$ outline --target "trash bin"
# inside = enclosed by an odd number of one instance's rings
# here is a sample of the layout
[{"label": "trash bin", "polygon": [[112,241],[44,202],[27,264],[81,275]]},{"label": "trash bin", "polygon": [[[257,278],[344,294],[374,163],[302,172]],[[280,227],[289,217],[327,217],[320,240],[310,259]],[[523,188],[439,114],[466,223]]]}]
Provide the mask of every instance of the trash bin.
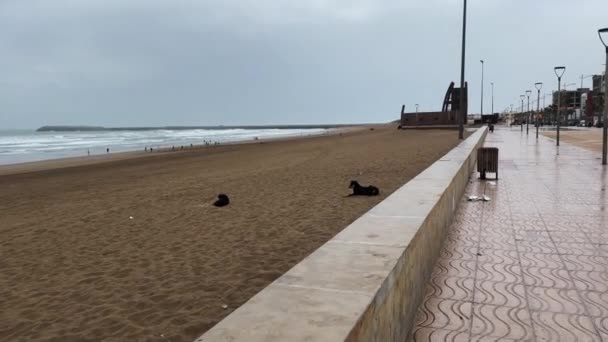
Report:
[{"label": "trash bin", "polygon": [[486,173],[488,172],[497,174],[495,179],[498,179],[498,148],[494,147],[482,147],[477,149],[477,169],[480,174],[480,179],[486,179]]}]

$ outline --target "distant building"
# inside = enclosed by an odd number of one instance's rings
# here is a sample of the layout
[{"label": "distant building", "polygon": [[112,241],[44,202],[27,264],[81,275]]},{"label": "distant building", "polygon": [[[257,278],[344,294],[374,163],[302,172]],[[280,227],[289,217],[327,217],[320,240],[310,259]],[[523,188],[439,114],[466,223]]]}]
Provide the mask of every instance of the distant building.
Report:
[{"label": "distant building", "polygon": [[604,88],[605,83],[606,81],[604,76],[603,74],[601,75],[596,75],[592,76],[592,83],[593,81],[592,91],[596,93],[602,93]]},{"label": "distant building", "polygon": [[[587,97],[582,95],[590,92],[590,88],[579,88],[575,90],[561,90],[561,108],[565,111],[566,115],[565,119],[581,119],[581,109],[585,106],[582,101],[587,101]],[[554,91],[552,96],[553,100],[553,105],[557,106],[559,91]]]},{"label": "distant building", "polygon": [[[561,100],[563,108],[574,109],[580,109],[582,101],[581,100],[581,96],[589,92],[591,90],[588,88],[579,88],[575,90],[561,90]],[[553,105],[557,105],[558,97],[558,90],[553,93]]]},{"label": "distant building", "polygon": [[589,121],[592,122],[597,121],[603,112],[604,100],[604,89],[606,82],[606,78],[604,74],[600,75],[595,75],[591,78],[593,83],[591,92],[588,95],[586,112],[589,118]]}]

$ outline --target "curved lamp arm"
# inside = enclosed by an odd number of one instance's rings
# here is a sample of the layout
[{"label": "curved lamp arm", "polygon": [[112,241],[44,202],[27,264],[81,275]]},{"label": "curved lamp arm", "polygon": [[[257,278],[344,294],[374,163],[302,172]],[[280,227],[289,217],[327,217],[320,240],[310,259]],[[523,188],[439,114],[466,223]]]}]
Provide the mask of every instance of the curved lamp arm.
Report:
[{"label": "curved lamp arm", "polygon": [[554,68],[554,71],[557,77],[560,78],[562,77],[565,72],[566,68],[565,66],[558,66]]},{"label": "curved lamp arm", "polygon": [[598,35],[603,45],[606,47],[606,48],[608,52],[608,37],[605,41],[603,35],[604,34],[608,35],[608,28],[598,29]]}]

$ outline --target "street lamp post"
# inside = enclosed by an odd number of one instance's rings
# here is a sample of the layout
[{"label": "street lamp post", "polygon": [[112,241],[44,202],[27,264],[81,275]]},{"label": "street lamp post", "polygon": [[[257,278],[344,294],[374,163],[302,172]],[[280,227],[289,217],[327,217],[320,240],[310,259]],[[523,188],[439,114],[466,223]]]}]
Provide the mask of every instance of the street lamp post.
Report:
[{"label": "street lamp post", "polygon": [[484,60],[480,60],[481,64],[481,69],[482,73],[481,78],[481,107],[480,112],[481,110],[481,114],[483,117],[483,99],[484,81]]},{"label": "street lamp post", "polygon": [[526,134],[529,134],[529,130],[530,112],[530,95],[532,91],[530,90],[526,90],[527,100],[527,110],[526,129]]},{"label": "street lamp post", "polygon": [[492,97],[491,114],[494,114],[494,84],[495,83],[491,82],[492,93]]},{"label": "street lamp post", "polygon": [[[602,165],[607,165],[608,143],[608,80],[608,28],[604,28],[599,30],[598,31],[598,35],[602,43],[605,47],[606,55],[606,67],[604,77],[604,103],[603,126],[603,140],[602,161]],[[606,37],[606,40],[603,38]]]},{"label": "street lamp post", "polygon": [[415,104],[416,108],[416,113],[418,113],[419,105],[420,104]]},{"label": "street lamp post", "polygon": [[459,114],[460,118],[459,123],[459,139],[464,139],[464,119],[466,115],[465,110],[465,93],[464,95],[465,88],[465,80],[464,82],[465,74],[465,56],[466,34],[466,22],[467,4],[467,0],[463,0],[463,23],[462,36],[461,59],[461,74],[460,85],[459,108]]},{"label": "street lamp post", "polygon": [[537,110],[535,119],[536,131],[536,139],[538,139],[539,133],[539,125],[538,118],[540,111],[540,92],[542,88],[542,82],[538,82],[534,84],[537,90]]},{"label": "street lamp post", "polygon": [[523,127],[524,107],[524,103],[525,95],[520,95],[521,103],[521,108],[520,121],[521,131],[523,134]]},{"label": "street lamp post", "polygon": [[557,119],[556,138],[556,146],[559,146],[560,142],[560,137],[561,107],[561,79],[564,73],[565,73],[566,67],[564,66],[559,66],[554,68],[554,72],[556,75],[558,79],[558,98],[556,114]]}]

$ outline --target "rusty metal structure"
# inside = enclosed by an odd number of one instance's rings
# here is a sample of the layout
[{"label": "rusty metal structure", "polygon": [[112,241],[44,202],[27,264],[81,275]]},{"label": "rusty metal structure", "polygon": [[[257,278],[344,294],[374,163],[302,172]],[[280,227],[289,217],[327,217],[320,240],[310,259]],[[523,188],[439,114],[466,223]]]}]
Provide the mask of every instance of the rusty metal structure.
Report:
[{"label": "rusty metal structure", "polygon": [[402,107],[401,112],[400,128],[434,126],[441,126],[456,127],[458,124],[458,119],[460,115],[460,95],[464,96],[464,111],[462,111],[465,121],[468,110],[468,87],[466,82],[464,90],[455,87],[454,82],[451,82],[446,92],[443,102],[442,111],[438,112],[424,112],[406,113],[404,104]]}]

